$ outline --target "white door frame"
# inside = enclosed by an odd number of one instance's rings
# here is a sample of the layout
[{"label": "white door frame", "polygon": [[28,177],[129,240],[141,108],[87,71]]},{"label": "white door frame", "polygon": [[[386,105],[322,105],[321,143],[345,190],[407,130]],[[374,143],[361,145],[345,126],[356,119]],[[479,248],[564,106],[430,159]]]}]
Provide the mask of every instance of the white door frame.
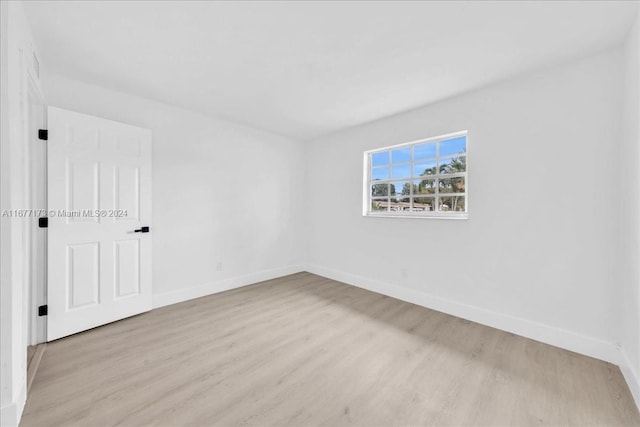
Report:
[{"label": "white door frame", "polygon": [[26,209],[33,209],[26,222],[27,260],[27,283],[29,295],[29,303],[28,308],[29,318],[28,345],[35,345],[46,341],[46,316],[38,316],[38,307],[46,304],[46,252],[47,248],[46,235],[46,229],[38,228],[38,216],[47,216],[44,212],[35,213],[39,210],[46,209],[47,174],[46,167],[46,156],[47,151],[46,142],[38,139],[38,129],[46,129],[46,107],[41,90],[31,75],[27,73],[26,103],[28,128],[26,132],[27,143],[25,147],[26,166],[25,186],[27,193],[25,199]]},{"label": "white door frame", "polygon": [[[32,145],[37,138],[38,129],[46,129],[46,109],[45,100],[35,63],[36,59],[35,51],[21,51],[22,82],[23,152],[24,170],[23,181],[23,196],[24,208],[28,210],[42,207],[35,206],[37,194],[46,194],[46,141],[37,141],[43,145],[37,146]],[[23,245],[24,254],[23,275],[24,281],[26,333],[26,345],[34,345],[46,341],[46,317],[38,317],[38,306],[46,303],[46,280],[36,280],[37,277],[46,278],[46,236],[46,231],[38,228],[38,219],[34,217],[32,212],[26,210],[23,226]],[[37,150],[44,150],[45,161],[43,165],[36,165]],[[40,110],[40,114],[33,114],[35,108]]]}]

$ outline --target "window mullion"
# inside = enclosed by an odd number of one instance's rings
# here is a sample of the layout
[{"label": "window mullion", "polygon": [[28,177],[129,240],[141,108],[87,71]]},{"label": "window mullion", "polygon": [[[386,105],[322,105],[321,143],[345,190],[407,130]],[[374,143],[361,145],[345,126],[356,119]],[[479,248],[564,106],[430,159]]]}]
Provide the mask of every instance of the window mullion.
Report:
[{"label": "window mullion", "polygon": [[436,157],[435,190],[435,199],[434,197],[435,204],[434,209],[436,212],[440,212],[440,208],[439,185],[439,178],[440,172],[439,168],[440,164],[440,140],[436,144]]},{"label": "window mullion", "polygon": [[414,191],[414,158],[415,146],[411,146],[411,159],[410,166],[411,168],[409,186],[410,190],[409,199],[410,211],[413,212],[414,210],[414,201],[413,197]]}]

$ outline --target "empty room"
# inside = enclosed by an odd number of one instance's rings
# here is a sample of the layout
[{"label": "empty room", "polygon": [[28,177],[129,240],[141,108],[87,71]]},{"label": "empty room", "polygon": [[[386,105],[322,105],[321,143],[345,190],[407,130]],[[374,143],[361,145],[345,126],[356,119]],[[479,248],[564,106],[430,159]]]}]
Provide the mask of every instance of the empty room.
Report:
[{"label": "empty room", "polygon": [[640,426],[640,1],[382,1],[0,0],[0,425],[5,426],[482,426]]}]

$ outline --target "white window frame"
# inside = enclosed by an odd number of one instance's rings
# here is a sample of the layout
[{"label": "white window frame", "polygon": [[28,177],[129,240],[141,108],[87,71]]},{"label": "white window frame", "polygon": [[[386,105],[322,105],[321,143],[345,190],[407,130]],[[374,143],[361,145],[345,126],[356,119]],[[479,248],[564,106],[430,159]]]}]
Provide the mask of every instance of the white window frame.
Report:
[{"label": "white window frame", "polygon": [[[363,206],[363,216],[368,217],[420,218],[468,219],[469,207],[469,188],[468,178],[469,164],[468,160],[469,154],[469,140],[468,131],[460,131],[405,143],[388,146],[364,152]],[[412,147],[411,163],[411,176],[403,178],[390,178],[382,182],[391,184],[395,181],[400,182],[406,181],[412,183],[417,180],[424,180],[426,176],[413,176],[415,160],[413,156],[413,146],[427,143],[440,142],[461,136],[466,136],[466,171],[453,174],[440,174],[440,165],[441,159],[453,158],[460,155],[449,155],[441,157],[439,151],[440,144],[436,144],[436,157],[428,159],[436,161],[436,174],[427,179],[435,179],[435,193],[431,195],[426,195],[422,197],[433,197],[436,202],[434,211],[370,211],[372,198],[371,187],[376,181],[371,181],[372,155],[379,153],[408,147]],[[441,197],[465,196],[465,212],[443,211],[438,211],[439,191],[439,179],[446,178],[464,177],[465,183],[465,193],[448,193]],[[422,196],[413,194],[413,185],[410,185],[410,200]],[[393,163],[389,163],[390,169]]]}]

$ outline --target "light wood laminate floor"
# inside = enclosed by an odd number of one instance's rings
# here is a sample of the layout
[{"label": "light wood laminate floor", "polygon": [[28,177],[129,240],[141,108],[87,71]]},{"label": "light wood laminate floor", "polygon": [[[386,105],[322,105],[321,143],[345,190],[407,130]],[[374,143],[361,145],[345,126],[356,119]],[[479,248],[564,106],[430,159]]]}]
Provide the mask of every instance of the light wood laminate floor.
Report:
[{"label": "light wood laminate floor", "polygon": [[301,273],[159,309],[48,344],[33,384],[22,419],[22,426],[192,425],[319,426],[375,426],[544,425],[569,426],[640,425],[640,416],[617,366],[307,273]]}]

